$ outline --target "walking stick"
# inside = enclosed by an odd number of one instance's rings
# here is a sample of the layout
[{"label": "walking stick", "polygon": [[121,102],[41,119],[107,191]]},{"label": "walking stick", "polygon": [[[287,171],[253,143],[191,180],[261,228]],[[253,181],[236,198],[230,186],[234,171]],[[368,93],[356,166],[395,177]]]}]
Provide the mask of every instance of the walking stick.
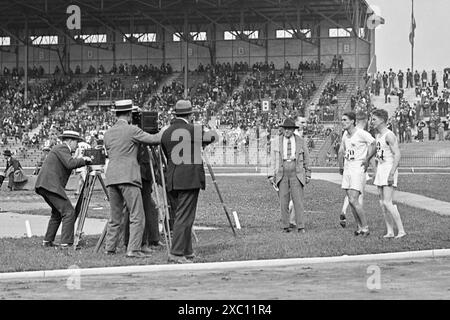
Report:
[{"label": "walking stick", "polygon": [[204,151],[203,156],[205,162],[209,171],[216,190],[219,197],[219,199],[222,205],[228,220],[233,233],[236,238],[236,233],[232,224],[231,219],[226,206],[224,203],[224,202],[217,184],[215,176],[211,166],[208,160],[206,153]]}]

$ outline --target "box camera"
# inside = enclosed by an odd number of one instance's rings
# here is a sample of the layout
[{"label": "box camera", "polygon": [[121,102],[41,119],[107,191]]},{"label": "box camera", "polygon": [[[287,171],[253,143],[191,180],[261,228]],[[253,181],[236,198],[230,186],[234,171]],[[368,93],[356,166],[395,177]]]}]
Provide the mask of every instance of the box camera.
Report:
[{"label": "box camera", "polygon": [[144,131],[151,134],[155,134],[159,132],[158,123],[158,112],[156,111],[136,111],[132,113],[132,125],[136,125]]},{"label": "box camera", "polygon": [[106,156],[104,148],[99,148],[101,149],[85,149],[83,153],[85,157],[86,156],[89,157],[92,159],[92,163],[90,165],[96,166],[97,165],[105,165],[105,162]]}]

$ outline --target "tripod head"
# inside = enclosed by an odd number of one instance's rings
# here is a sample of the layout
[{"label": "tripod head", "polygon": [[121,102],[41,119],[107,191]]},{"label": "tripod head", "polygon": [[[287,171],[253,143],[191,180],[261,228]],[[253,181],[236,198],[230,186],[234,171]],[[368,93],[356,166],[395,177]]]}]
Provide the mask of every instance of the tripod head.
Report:
[{"label": "tripod head", "polygon": [[105,165],[86,165],[87,170],[88,174],[92,175],[104,173],[105,171],[104,169]]}]

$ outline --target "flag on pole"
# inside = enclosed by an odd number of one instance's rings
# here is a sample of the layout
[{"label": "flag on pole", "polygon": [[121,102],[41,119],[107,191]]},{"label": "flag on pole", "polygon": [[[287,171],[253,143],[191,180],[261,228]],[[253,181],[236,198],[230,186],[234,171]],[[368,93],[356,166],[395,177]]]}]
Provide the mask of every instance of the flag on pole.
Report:
[{"label": "flag on pole", "polygon": [[412,7],[411,20],[411,27],[409,36],[409,40],[412,46],[413,44],[414,46],[414,41],[416,25],[416,21],[415,21],[413,8]]}]

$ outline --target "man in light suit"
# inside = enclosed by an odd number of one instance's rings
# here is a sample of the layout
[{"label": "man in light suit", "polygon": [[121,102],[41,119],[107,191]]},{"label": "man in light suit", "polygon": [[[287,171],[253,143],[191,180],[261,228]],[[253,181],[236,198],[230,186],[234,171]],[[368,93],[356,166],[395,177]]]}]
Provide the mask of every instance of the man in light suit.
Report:
[{"label": "man in light suit", "polygon": [[133,108],[132,104],[132,100],[120,100],[115,102],[115,110],[118,121],[104,134],[104,145],[109,158],[108,167],[105,174],[106,178],[106,185],[109,189],[110,205],[110,212],[111,216],[108,225],[106,237],[106,254],[115,254],[122,223],[124,212],[123,208],[125,204],[129,213],[129,239],[127,249],[126,257],[135,258],[146,258],[150,252],[142,248],[142,242],[145,220],[143,204],[141,193],[142,184],[141,171],[137,158],[140,143],[152,145],[156,145],[160,143],[160,134],[154,135],[145,132],[137,126],[131,125],[132,112]]},{"label": "man in light suit", "polygon": [[72,170],[89,164],[91,161],[91,157],[85,157],[74,159],[71,154],[75,152],[79,141],[83,140],[78,132],[69,130],[64,132],[60,137],[62,144],[56,145],[50,151],[43,164],[36,181],[35,188],[36,193],[42,196],[47,203],[52,208],[51,216],[43,242],[43,246],[48,247],[54,246],[53,242],[60,224],[62,221],[61,244],[61,248],[65,248],[69,247],[73,244],[74,236],[74,226],[76,218],[74,209],[64,190]]},{"label": "man in light suit", "polygon": [[200,189],[205,189],[205,173],[201,153],[202,146],[218,140],[217,134],[213,131],[206,134],[203,131],[201,126],[195,126],[191,123],[193,119],[193,110],[191,102],[187,100],[179,100],[175,106],[175,111],[176,117],[169,127],[162,133],[162,148],[167,160],[166,181],[167,179],[166,187],[173,201],[175,216],[173,228],[173,238],[172,245],[169,256],[169,262],[180,263],[189,263],[195,257],[192,246],[192,229],[195,218],[197,203]]},{"label": "man in light suit", "polygon": [[[278,146],[273,149],[272,173],[269,177],[270,181],[278,186],[279,192],[280,205],[283,228],[283,232],[297,231],[301,233],[305,233],[304,210],[304,193],[303,188],[311,180],[311,171],[309,167],[309,154],[306,142],[302,137],[294,134],[294,130],[298,128],[295,124],[294,120],[287,118],[280,127],[284,128],[284,135],[280,136]],[[295,213],[296,226],[290,225],[289,218],[289,202],[291,198],[293,202]]]}]

